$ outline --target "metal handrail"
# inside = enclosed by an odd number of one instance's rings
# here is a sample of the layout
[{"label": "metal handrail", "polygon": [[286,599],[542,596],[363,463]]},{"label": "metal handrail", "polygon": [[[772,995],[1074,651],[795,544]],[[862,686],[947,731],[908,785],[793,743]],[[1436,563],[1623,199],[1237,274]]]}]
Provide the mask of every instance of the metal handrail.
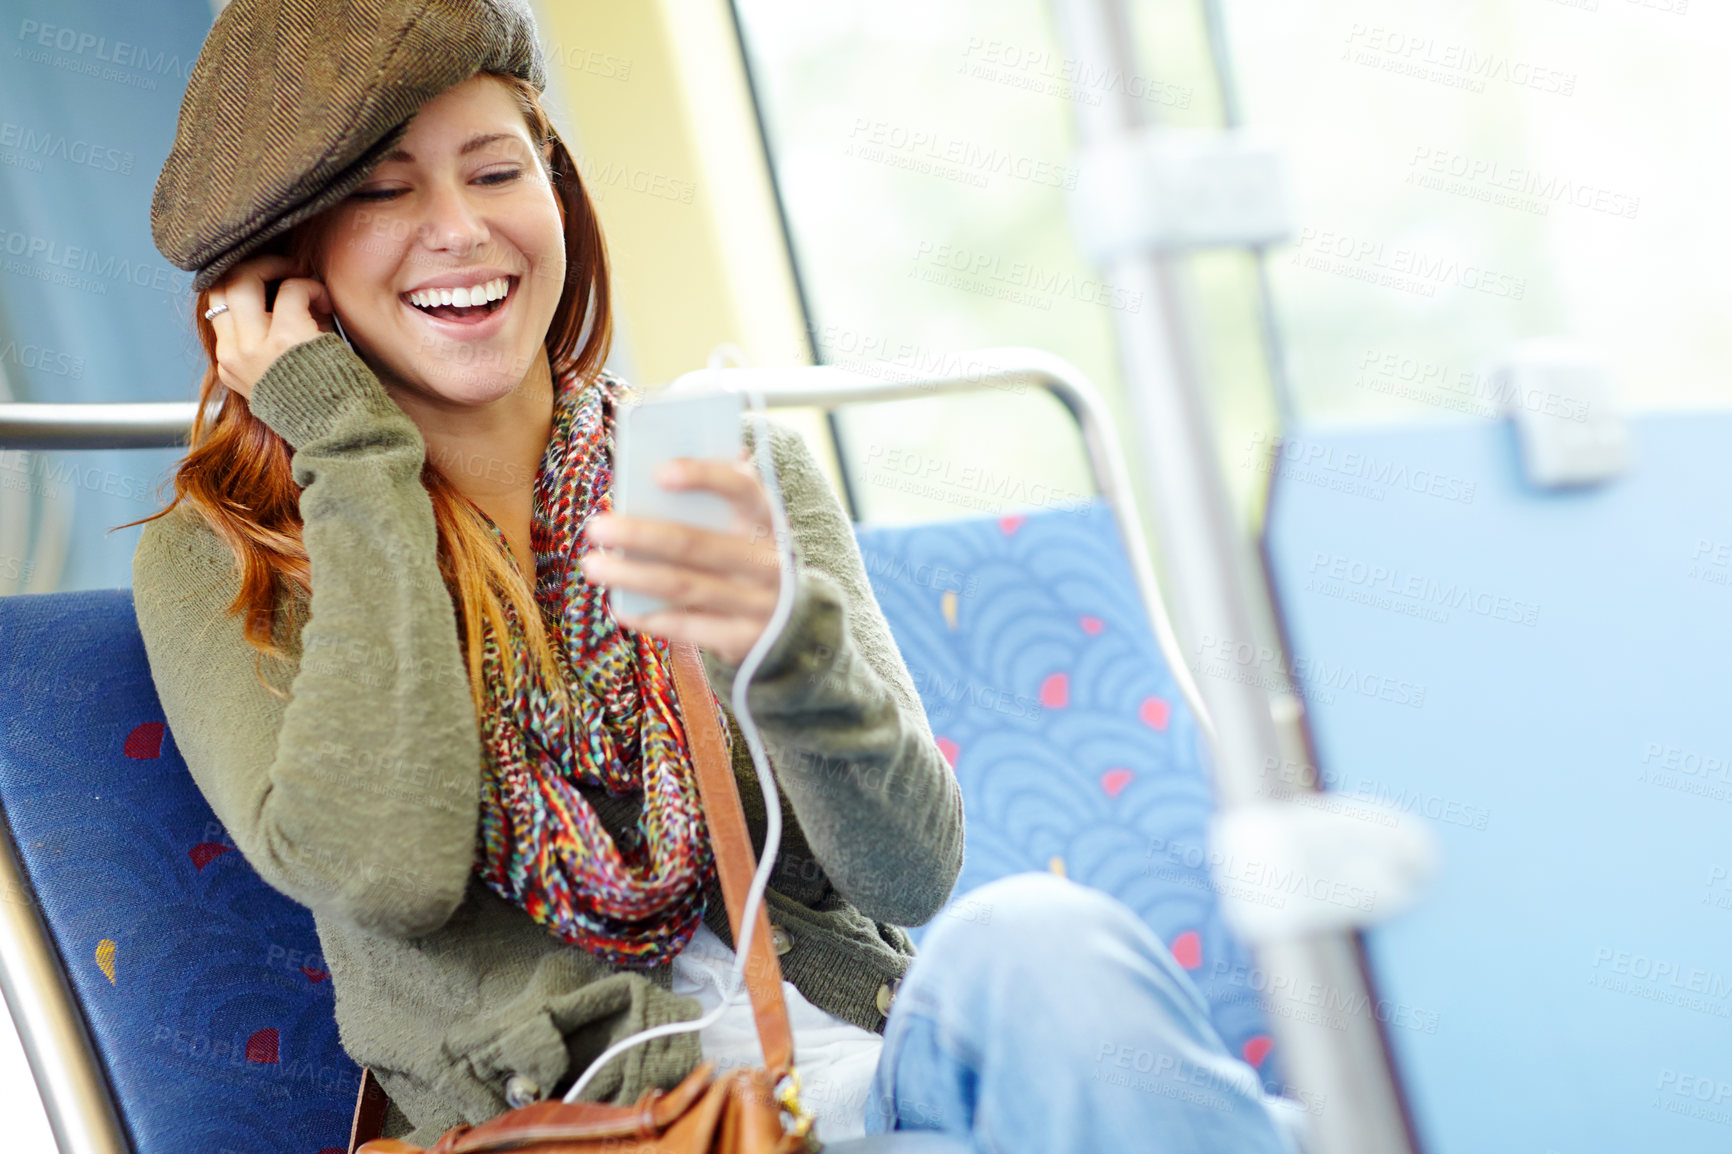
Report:
[{"label": "metal handrail", "polygon": [[1098,389],[1079,369],[1054,354],[1028,347],[999,347],[958,354],[953,363],[971,366],[967,373],[923,378],[892,362],[877,368],[892,379],[882,379],[869,365],[780,368],[731,368],[696,370],[677,379],[666,388],[673,392],[715,387],[762,392],[767,406],[833,409],[854,404],[886,402],[1030,386],[1051,394],[1069,413],[1080,429],[1097,491],[1111,506],[1149,621],[1164,658],[1212,753],[1216,736],[1203,698],[1177,639],[1153,563],[1151,550],[1139,515],[1123,452],[1113,432],[1111,412]]},{"label": "metal handrail", "polygon": [[[1291,668],[1267,571],[1234,515],[1218,450],[1214,401],[1203,365],[1188,243],[1159,243],[1125,230],[1101,248],[1094,263],[1103,279],[1149,307],[1115,312],[1112,322],[1148,486],[1163,531],[1171,542],[1169,575],[1190,643],[1220,638],[1240,651],[1278,656],[1283,670]],[[1330,1106],[1311,1115],[1310,1144],[1321,1154],[1417,1154],[1418,1146],[1383,1021],[1369,1009],[1379,1003],[1357,931],[1270,936],[1248,943],[1256,966],[1290,980],[1285,991],[1272,981],[1264,991],[1269,1028],[1300,1091]],[[1295,757],[1317,764],[1300,685],[1266,685],[1259,676],[1212,678],[1207,697],[1217,726],[1215,782],[1222,812],[1269,804],[1286,789],[1275,771]],[[1147,39],[1129,0],[1055,0],[1052,6],[1067,58],[1099,76],[1150,76],[1138,49]],[[1110,158],[1141,146],[1162,130],[1153,106],[1118,84],[1094,102],[1073,105],[1081,170],[1104,174],[1127,204],[1149,196],[1151,187],[1112,167]],[[1355,1010],[1336,1023],[1317,1017],[1304,991],[1329,991]],[[1266,339],[1280,336],[1265,284],[1259,309]],[[1269,360],[1279,402],[1285,407],[1284,366]],[[1217,60],[1226,57],[1217,24],[1211,31]],[[1279,354],[1278,340],[1270,339],[1265,359]],[[1078,198],[1073,211],[1097,211]]]},{"label": "metal handrail", "polygon": [[75,403],[0,403],[0,450],[81,450],[185,447],[196,415],[197,402]]},{"label": "metal handrail", "polygon": [[6,821],[0,818],[0,986],[37,1085],[51,1130],[62,1154],[129,1154],[131,1148],[116,1112],[107,1079],[49,933],[27,881]]}]

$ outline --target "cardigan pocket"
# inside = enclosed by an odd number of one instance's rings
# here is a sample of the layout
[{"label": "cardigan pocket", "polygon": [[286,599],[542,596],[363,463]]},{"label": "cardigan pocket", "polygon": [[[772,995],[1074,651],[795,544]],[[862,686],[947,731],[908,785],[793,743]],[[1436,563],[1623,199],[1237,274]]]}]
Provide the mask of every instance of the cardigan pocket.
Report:
[{"label": "cardigan pocket", "polygon": [[[617,1041],[653,1026],[699,1017],[700,1006],[694,999],[673,995],[639,974],[619,971],[551,999],[542,998],[531,1006],[521,997],[493,1012],[481,1014],[451,1027],[443,1042],[447,1054],[511,1107],[562,1095],[600,1054]],[[692,1031],[642,1042],[612,1059],[586,1088],[582,1100],[630,1103],[652,1086],[672,1088],[702,1060],[698,1033]]]}]

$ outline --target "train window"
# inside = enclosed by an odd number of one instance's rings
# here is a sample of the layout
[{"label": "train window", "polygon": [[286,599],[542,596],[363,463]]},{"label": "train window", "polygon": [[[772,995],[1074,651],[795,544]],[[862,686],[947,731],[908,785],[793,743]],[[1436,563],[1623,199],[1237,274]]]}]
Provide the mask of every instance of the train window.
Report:
[{"label": "train window", "polygon": [[[806,297],[815,352],[822,360],[893,377],[970,372],[963,351],[996,345],[1033,345],[1065,356],[1119,400],[1112,346],[1112,312],[1144,307],[1085,266],[1070,237],[1066,199],[1076,168],[1065,96],[1016,86],[1017,76],[988,62],[1002,41],[1028,52],[1053,50],[1043,4],[801,4],[786,0],[741,0],[736,6]],[[922,400],[841,416],[841,440],[860,516],[891,520],[953,517],[1073,499],[1092,490],[1067,422],[1053,420],[1045,395],[1002,395]]]},{"label": "train window", "polygon": [[[1726,402],[1732,391],[1716,368],[1732,291],[1699,256],[1730,226],[1715,202],[1723,158],[1694,141],[1718,138],[1732,92],[1703,26],[1728,19],[1720,9],[1578,0],[1433,8],[1340,1],[1297,8],[1271,0],[1216,2],[1243,123],[1282,145],[1293,171],[1297,236],[1267,262],[1296,409],[1303,419],[1437,421],[1497,415],[1490,365],[1519,338],[1560,335],[1596,346],[1628,403],[1667,406]],[[1212,64],[1206,16],[1214,0],[1167,0],[1136,6],[1140,75],[1095,77],[1064,54],[1048,3],[845,1],[813,7],[790,0],[735,0],[821,357],[836,364],[885,358],[922,370],[975,346],[1020,343],[1058,351],[1103,384],[1121,414],[1128,414],[1112,357],[1111,319],[1147,306],[1103,281],[1074,249],[1067,211],[1075,158],[1074,110],[1124,85],[1160,123],[1219,127],[1226,117]],[[1038,416],[1009,403],[985,414],[961,401],[944,418],[912,425],[891,414],[844,419],[844,439],[866,512],[911,516],[936,493],[878,468],[893,449],[940,474],[965,453],[986,457],[1030,481],[1072,479]],[[1236,492],[1249,503],[1258,486],[1256,447],[1274,419],[1258,328],[1255,268],[1238,255],[1195,258],[1189,268],[1201,358],[1218,404],[1220,451]],[[936,492],[955,507],[975,494]]]},{"label": "train window", "polygon": [[1719,51],[1728,18],[1724,7],[1673,0],[1554,0],[1516,5],[1381,5],[1335,2],[1301,8],[1267,0],[1236,0],[1226,6],[1247,119],[1283,142],[1295,175],[1301,236],[1272,263],[1302,406],[1316,416],[1423,418],[1494,412],[1485,366],[1515,339],[1555,334],[1598,346],[1627,403],[1644,406],[1724,404],[1732,395],[1721,368],[1732,290],[1700,255],[1725,250],[1729,223],[1719,201],[1726,159],[1702,141],[1723,138],[1732,85]]},{"label": "train window", "polygon": [[[189,317],[191,275],[169,264],[153,245],[148,218],[155,180],[172,143],[182,94],[214,11],[208,0],[153,0],[149,4],[5,5],[9,44],[0,74],[0,401],[81,403],[190,399],[202,362]],[[161,486],[182,454],[172,449],[39,452],[0,448],[0,595],[126,586],[140,529],[107,530],[163,507]]]}]

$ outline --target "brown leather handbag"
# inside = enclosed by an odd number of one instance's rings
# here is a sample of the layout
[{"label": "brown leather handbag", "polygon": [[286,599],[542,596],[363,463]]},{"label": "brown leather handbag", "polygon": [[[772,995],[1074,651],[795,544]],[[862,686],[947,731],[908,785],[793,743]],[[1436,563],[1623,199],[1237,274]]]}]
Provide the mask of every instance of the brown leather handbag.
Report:
[{"label": "brown leather handbag", "polygon": [[[782,994],[782,978],[765,909],[759,905],[746,968],[746,982],[767,1066],[759,1069],[736,1069],[718,1077],[713,1062],[703,1062],[672,1090],[649,1089],[631,1106],[543,1101],[521,1107],[479,1125],[454,1127],[427,1151],[399,1140],[378,1137],[387,1102],[370,1071],[365,1072],[349,1147],[354,1154],[600,1154],[805,1154],[821,1150],[810,1116],[800,1104],[792,1059],[792,1035]],[[710,703],[710,688],[696,647],[672,644],[674,678],[734,938],[739,941],[743,911],[756,863],[720,724]]]}]

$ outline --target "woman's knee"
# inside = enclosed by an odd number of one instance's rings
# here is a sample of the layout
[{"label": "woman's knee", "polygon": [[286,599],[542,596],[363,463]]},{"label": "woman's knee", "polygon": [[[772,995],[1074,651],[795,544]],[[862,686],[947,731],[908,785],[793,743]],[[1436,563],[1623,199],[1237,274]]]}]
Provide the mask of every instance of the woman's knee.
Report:
[{"label": "woman's knee", "polygon": [[921,944],[921,953],[965,951],[992,959],[999,965],[1037,969],[1049,977],[1057,971],[1067,971],[1081,978],[1090,967],[1122,965],[1127,957],[1148,956],[1170,975],[1183,974],[1166,949],[1133,911],[1103,892],[1050,873],[1034,871],[1010,875],[981,886],[953,900],[940,913]]},{"label": "woman's knee", "polygon": [[1043,938],[1066,929],[1103,929],[1120,932],[1134,932],[1142,924],[1128,908],[1103,892],[1049,872],[1031,871],[1006,876],[978,887],[953,900],[940,913],[939,922],[968,927],[970,933],[1025,938]]},{"label": "woman's knee", "polygon": [[1148,1046],[1168,1037],[1174,1048],[1191,1047],[1209,1035],[1207,1007],[1199,991],[1151,929],[1133,911],[1105,893],[1051,874],[1029,872],[998,879],[952,901],[929,928],[903,989],[915,991],[912,1002],[963,1032],[962,1021],[983,1017],[999,1022],[994,1030],[1032,1032],[1059,1046],[1066,1036],[1089,1052],[1129,1022]]}]

